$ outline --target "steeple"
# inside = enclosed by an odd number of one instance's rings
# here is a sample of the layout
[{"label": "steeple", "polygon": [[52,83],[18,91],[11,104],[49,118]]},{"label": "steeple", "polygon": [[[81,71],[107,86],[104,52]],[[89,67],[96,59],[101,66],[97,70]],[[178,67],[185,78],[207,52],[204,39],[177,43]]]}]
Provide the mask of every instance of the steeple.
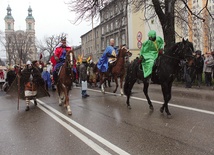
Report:
[{"label": "steeple", "polygon": [[6,8],[7,12],[7,14],[4,19],[6,20],[7,19],[13,19],[14,20],[14,18],[12,16],[11,12],[12,10],[8,4],[7,10]]},{"label": "steeple", "polygon": [[34,28],[35,24],[35,20],[33,16],[32,15],[32,11],[31,6],[29,6],[28,11],[28,16],[26,18],[26,31],[28,31],[29,33],[29,31],[33,32],[35,29]]},{"label": "steeple", "polygon": [[4,19],[5,21],[5,30],[10,30],[8,31],[13,30],[14,30],[14,19],[11,13],[12,10],[10,6],[8,5],[7,9],[5,10],[7,10],[7,14]]},{"label": "steeple", "polygon": [[32,15],[32,11],[31,6],[29,6],[28,11],[28,17],[27,15],[26,20],[30,20],[29,19],[33,21],[34,21],[34,17]]}]

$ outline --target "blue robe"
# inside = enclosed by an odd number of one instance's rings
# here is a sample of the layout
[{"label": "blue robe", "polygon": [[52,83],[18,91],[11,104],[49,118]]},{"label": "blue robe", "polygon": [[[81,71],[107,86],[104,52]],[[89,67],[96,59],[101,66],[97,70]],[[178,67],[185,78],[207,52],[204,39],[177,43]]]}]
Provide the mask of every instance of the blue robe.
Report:
[{"label": "blue robe", "polygon": [[98,69],[102,72],[107,72],[108,68],[108,61],[109,57],[108,59],[107,55],[108,54],[112,55],[112,52],[115,51],[116,55],[118,53],[116,49],[115,48],[111,46],[107,46],[107,47],[104,52],[102,56],[100,58],[97,64]]}]

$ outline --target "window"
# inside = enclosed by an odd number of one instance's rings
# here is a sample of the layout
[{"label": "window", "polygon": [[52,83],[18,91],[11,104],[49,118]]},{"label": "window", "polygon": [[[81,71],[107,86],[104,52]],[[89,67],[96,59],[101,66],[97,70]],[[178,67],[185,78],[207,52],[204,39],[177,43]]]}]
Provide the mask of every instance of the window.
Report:
[{"label": "window", "polygon": [[110,10],[110,16],[112,17],[114,13],[114,9],[110,9],[109,12]]},{"label": "window", "polygon": [[113,21],[111,24],[111,30],[112,32],[114,28],[113,27]]},{"label": "window", "polygon": [[104,41],[103,39],[102,41],[102,49],[104,49],[105,48]]},{"label": "window", "polygon": [[109,45],[109,40],[110,39],[106,38],[106,46]]},{"label": "window", "polygon": [[12,24],[8,23],[8,30],[11,30],[11,25]]},{"label": "window", "polygon": [[110,31],[109,30],[109,25],[107,23],[106,28],[106,32]]},{"label": "window", "polygon": [[118,12],[118,6],[116,4],[115,9],[115,14],[119,13]]},{"label": "window", "polygon": [[102,27],[102,34],[106,33],[104,31],[104,27]]},{"label": "window", "polygon": [[30,31],[32,28],[32,26],[29,22],[28,27]]},{"label": "window", "polygon": [[118,20],[116,20],[115,23],[115,28],[118,28]]},{"label": "window", "polygon": [[122,44],[125,44],[125,34],[122,34]]},{"label": "window", "polygon": [[124,16],[122,19],[122,26],[124,26],[126,21],[126,18]]},{"label": "window", "polygon": [[115,45],[118,46],[119,44],[119,40],[118,35],[116,35],[115,40]]}]

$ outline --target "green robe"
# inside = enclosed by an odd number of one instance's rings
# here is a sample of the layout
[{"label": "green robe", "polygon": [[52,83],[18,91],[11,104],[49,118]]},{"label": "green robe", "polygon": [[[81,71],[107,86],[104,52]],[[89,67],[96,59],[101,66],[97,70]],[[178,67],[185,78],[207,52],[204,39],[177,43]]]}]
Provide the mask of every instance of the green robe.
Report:
[{"label": "green robe", "polygon": [[142,46],[140,53],[140,56],[143,56],[142,66],[144,74],[144,78],[148,77],[152,72],[152,70],[155,60],[157,59],[159,50],[163,49],[164,43],[163,39],[162,38],[157,36],[155,41],[154,42],[150,40],[145,41]]}]

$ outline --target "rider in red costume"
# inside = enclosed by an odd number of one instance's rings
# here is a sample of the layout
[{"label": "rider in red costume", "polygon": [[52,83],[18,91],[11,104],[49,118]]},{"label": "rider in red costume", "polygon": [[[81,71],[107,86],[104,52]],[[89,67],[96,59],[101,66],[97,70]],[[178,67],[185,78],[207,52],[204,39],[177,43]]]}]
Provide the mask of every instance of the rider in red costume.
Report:
[{"label": "rider in red costume", "polygon": [[[66,56],[66,51],[71,50],[73,49],[69,46],[68,47],[66,43],[66,39],[64,36],[61,40],[61,41],[57,47],[56,48],[54,52],[54,54],[51,58],[51,61],[53,65],[53,74],[54,82],[56,83],[58,79],[58,72],[61,66],[64,64]],[[76,60],[74,59],[73,65],[74,64],[73,68],[73,72],[76,74],[76,78],[78,78],[78,76],[76,70]]]}]

